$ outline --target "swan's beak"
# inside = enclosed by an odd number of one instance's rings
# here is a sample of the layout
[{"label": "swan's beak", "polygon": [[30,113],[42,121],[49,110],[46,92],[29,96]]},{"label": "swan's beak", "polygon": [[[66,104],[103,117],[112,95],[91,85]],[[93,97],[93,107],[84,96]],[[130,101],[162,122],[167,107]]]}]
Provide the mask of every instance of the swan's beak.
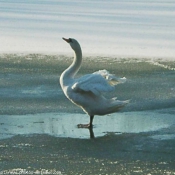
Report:
[{"label": "swan's beak", "polygon": [[70,43],[70,40],[63,37],[62,39],[66,41],[68,43]]}]

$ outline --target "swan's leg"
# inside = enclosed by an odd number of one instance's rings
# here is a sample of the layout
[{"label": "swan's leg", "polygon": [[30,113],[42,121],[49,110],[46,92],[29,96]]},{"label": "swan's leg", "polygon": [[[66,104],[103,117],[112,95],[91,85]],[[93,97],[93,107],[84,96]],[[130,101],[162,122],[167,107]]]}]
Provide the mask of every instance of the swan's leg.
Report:
[{"label": "swan's leg", "polygon": [[92,122],[93,124],[93,120],[94,116],[90,116],[90,123],[88,124],[79,124],[77,125],[79,129],[80,128],[92,128],[93,126]]},{"label": "swan's leg", "polygon": [[94,116],[92,116],[94,115],[90,116],[90,120],[89,127],[93,127],[93,124],[92,126]]}]

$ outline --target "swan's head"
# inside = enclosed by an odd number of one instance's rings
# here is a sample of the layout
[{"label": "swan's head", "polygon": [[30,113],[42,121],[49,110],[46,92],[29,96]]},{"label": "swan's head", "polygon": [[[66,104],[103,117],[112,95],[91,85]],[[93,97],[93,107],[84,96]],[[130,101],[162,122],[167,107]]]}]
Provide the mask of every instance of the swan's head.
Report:
[{"label": "swan's head", "polygon": [[65,38],[61,38],[64,40],[68,43],[69,43],[73,50],[75,50],[80,49],[80,45],[79,45],[78,41],[72,38],[67,39]]}]

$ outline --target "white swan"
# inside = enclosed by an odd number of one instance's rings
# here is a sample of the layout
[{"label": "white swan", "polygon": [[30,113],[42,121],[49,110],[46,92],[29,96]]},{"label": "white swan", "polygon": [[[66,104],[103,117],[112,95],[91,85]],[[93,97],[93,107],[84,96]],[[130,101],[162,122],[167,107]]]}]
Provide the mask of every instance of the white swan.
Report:
[{"label": "white swan", "polygon": [[66,42],[70,44],[70,45],[74,51],[74,58],[73,62],[61,75],[60,80],[60,84],[63,91],[66,97],[72,102],[83,109],[83,111],[87,113],[90,117],[90,123],[88,124],[79,124],[78,127],[86,128],[90,128],[94,125],[92,125],[94,115],[103,115],[116,112],[123,107],[129,102],[128,100],[124,101],[120,101],[115,98],[109,99],[107,99],[100,93],[105,92],[109,92],[114,90],[116,85],[120,83],[124,83],[126,80],[126,78],[119,78],[111,74],[109,74],[109,72],[105,70],[101,70],[93,73],[94,74],[88,74],[79,78],[74,78],[74,77],[80,68],[82,60],[82,53],[81,48],[79,44],[76,40],[71,38],[67,39],[63,38]]}]

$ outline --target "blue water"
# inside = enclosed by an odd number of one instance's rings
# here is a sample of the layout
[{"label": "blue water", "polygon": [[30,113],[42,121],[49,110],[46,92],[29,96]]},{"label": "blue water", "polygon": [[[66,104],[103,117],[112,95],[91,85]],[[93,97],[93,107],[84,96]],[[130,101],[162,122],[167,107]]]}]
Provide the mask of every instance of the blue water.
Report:
[{"label": "blue water", "polygon": [[63,37],[72,37],[77,39],[83,47],[83,53],[88,54],[117,56],[124,57],[138,57],[145,58],[149,57],[164,58],[174,58],[175,53],[174,49],[175,45],[175,13],[174,15],[175,4],[173,0],[168,1],[164,0],[153,0],[145,1],[139,0],[131,2],[127,0],[105,1],[100,1],[96,0],[92,1],[87,0],[83,1],[72,1],[68,0],[64,1],[58,0],[46,0],[42,1],[38,0],[33,1],[19,0],[14,1],[10,0],[6,1],[0,0],[0,41],[0,53],[21,53],[25,52],[32,53],[62,53],[66,54],[69,53],[66,44],[60,39]]}]

